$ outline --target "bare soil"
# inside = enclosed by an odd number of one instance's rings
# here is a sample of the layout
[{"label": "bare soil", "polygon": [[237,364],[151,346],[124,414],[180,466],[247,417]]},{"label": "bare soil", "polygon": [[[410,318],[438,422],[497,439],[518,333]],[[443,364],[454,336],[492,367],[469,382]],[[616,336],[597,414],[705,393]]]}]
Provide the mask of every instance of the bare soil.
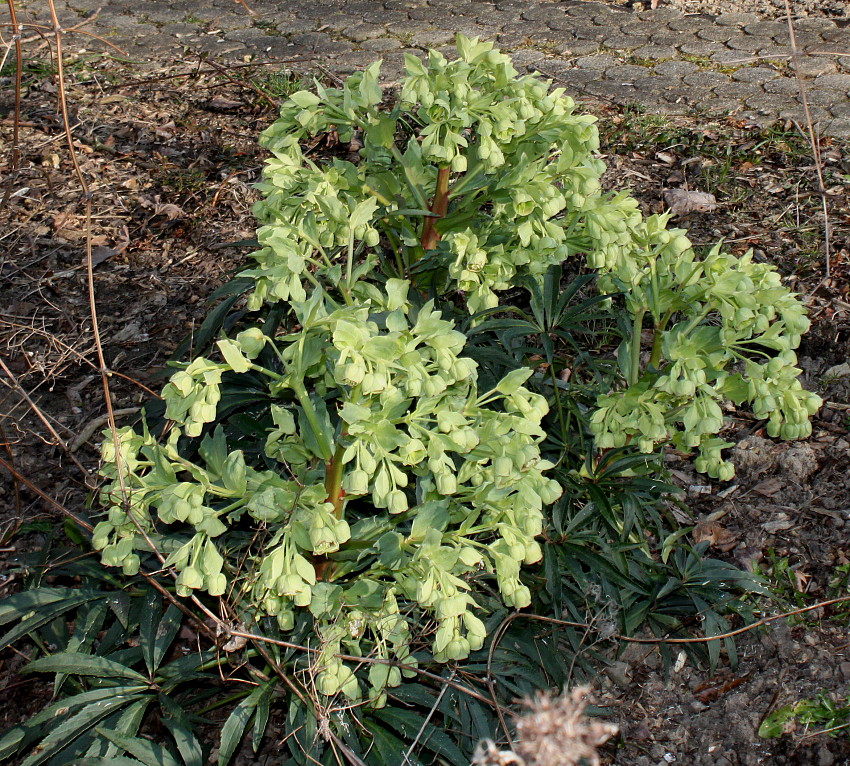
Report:
[{"label": "bare soil", "polygon": [[[19,170],[2,178],[0,281],[0,337],[6,369],[0,376],[0,456],[39,489],[69,508],[82,508],[90,491],[104,411],[87,290],[86,239],[92,237],[97,315],[115,409],[138,408],[161,384],[163,364],[205,314],[208,294],[243,264],[248,248],[238,242],[254,234],[250,208],[263,157],[255,136],[275,115],[254,84],[267,73],[249,67],[231,70],[227,79],[202,64],[138,74],[111,62],[70,72],[68,95],[75,155],[92,194],[90,223],[56,112],[56,87],[48,76],[30,73],[24,90]],[[717,484],[695,473],[685,457],[668,455],[673,478],[685,491],[695,541],[708,540],[712,553],[772,577],[786,558],[781,604],[752,603],[758,614],[811,603],[848,590],[835,582],[836,567],[850,563],[850,435],[850,371],[840,367],[850,360],[850,146],[825,138],[819,146],[826,188],[822,197],[811,152],[796,128],[763,130],[738,121],[655,118],[597,103],[611,188],[630,186],[647,213],[664,209],[664,188],[686,188],[715,193],[720,207],[678,221],[700,246],[725,238],[729,248],[776,263],[794,289],[805,295],[814,324],[800,351],[808,385],[828,399],[808,440],[788,445],[768,439],[761,424],[746,413],[730,410],[727,434],[739,472],[733,483]],[[779,740],[759,740],[755,732],[768,711],[822,691],[845,698],[850,666],[845,659],[847,614],[838,604],[740,637],[737,666],[725,654],[716,673],[686,663],[668,673],[656,652],[631,646],[599,685],[600,701],[623,727],[619,744],[608,749],[607,762],[632,766],[663,764],[834,764],[850,762],[847,737],[812,736],[793,730]],[[57,514],[43,499],[3,470],[0,474],[0,567],[23,550],[36,550],[57,527]],[[0,686],[15,704],[0,706],[0,729],[43,698],[17,674],[23,660],[13,652],[0,656]],[[12,167],[11,83],[0,83],[0,168]],[[828,206],[832,276],[825,280],[824,198]],[[10,565],[0,576],[0,595],[16,587]]]},{"label": "bare soil", "polygon": [[[753,13],[764,19],[786,19],[790,10],[791,19],[808,18],[826,18],[835,21],[850,20],[850,5],[844,0],[789,0],[786,8],[786,0],[659,0],[657,8],[668,6],[684,13],[700,13],[715,16],[733,13]],[[646,0],[643,5],[651,8],[652,0]]]}]

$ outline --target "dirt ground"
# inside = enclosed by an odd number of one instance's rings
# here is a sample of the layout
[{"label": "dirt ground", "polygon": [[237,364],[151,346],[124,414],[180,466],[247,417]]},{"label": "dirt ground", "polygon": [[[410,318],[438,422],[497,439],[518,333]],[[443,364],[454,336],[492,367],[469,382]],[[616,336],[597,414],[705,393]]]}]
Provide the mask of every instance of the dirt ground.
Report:
[{"label": "dirt ground", "polygon": [[[773,19],[787,17],[786,0],[659,0],[657,8],[666,5],[687,13],[704,13],[712,15],[719,15],[725,13],[754,13],[761,17]],[[809,17],[824,18],[841,21],[850,19],[850,5],[844,0],[789,0],[792,19]],[[643,5],[652,5],[650,0]]]},{"label": "dirt ground", "polygon": [[[45,493],[70,508],[84,505],[97,459],[95,445],[103,425],[104,405],[92,330],[86,271],[86,238],[91,233],[97,313],[114,408],[130,413],[161,385],[162,366],[181,339],[198,327],[209,293],[242,265],[250,247],[238,243],[254,234],[250,208],[263,158],[255,137],[275,115],[266,95],[292,86],[286,77],[251,67],[231,70],[227,78],[201,64],[140,75],[107,63],[70,70],[68,95],[75,155],[91,192],[90,225],[56,111],[56,87],[46,73],[30,72],[24,92],[18,173],[3,177],[0,216],[0,336],[4,368],[0,377],[0,457]],[[807,385],[827,399],[810,440],[789,444],[773,442],[747,413],[730,410],[727,434],[739,474],[733,482],[717,484],[696,473],[682,456],[668,455],[674,481],[684,489],[696,540],[708,540],[712,553],[771,577],[784,600],[776,605],[753,603],[756,612],[792,608],[848,592],[846,582],[834,582],[841,567],[850,565],[850,367],[850,299],[847,276],[850,259],[850,146],[825,138],[819,148],[825,191],[822,197],[812,153],[793,124],[765,131],[728,118],[711,122],[653,117],[596,102],[590,109],[599,115],[611,189],[630,186],[648,213],[665,209],[663,188],[683,188],[714,193],[719,207],[678,220],[700,246],[724,239],[732,250],[776,262],[793,288],[807,297],[814,325],[799,351]],[[777,740],[759,740],[755,732],[769,711],[823,691],[845,699],[850,678],[846,610],[838,604],[740,637],[737,668],[725,657],[715,675],[686,663],[667,676],[656,652],[632,645],[601,681],[598,700],[623,727],[619,746],[607,750],[607,762],[632,766],[663,764],[837,764],[850,762],[849,739],[796,730]],[[36,548],[57,522],[47,503],[0,470],[0,568],[24,546]],[[15,674],[21,659],[12,654],[0,657],[0,685],[14,704],[0,709],[0,728],[6,728],[11,707],[39,702]],[[11,82],[0,82],[0,167],[11,168]],[[824,279],[825,245],[824,198],[828,212],[832,277]],[[0,594],[16,586],[9,570],[0,569]]]}]

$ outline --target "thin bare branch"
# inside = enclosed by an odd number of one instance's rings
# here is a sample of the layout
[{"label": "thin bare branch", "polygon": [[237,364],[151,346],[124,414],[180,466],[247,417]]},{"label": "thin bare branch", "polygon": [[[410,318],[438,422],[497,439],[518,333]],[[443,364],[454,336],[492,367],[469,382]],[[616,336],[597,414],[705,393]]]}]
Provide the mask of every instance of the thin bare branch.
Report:
[{"label": "thin bare branch", "polygon": [[90,487],[95,487],[95,482],[90,472],[77,459],[70,448],[54,428],[44,413],[20,384],[14,374],[0,357],[0,367],[9,379],[9,384],[13,389],[27,404],[33,412],[48,430],[57,443],[82,473],[87,483]]},{"label": "thin bare branch", "polygon": [[4,459],[0,457],[0,467],[5,468],[15,479],[49,505],[60,512],[64,516],[70,519],[81,528],[89,532],[93,531],[92,525],[66,508],[60,503],[45,493],[12,465]]}]

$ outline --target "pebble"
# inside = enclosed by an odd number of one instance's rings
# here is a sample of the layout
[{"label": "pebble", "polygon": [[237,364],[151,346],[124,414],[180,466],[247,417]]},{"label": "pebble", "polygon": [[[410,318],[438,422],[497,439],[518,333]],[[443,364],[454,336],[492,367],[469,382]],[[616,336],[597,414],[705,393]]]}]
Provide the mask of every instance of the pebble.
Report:
[{"label": "pebble", "polygon": [[628,663],[620,661],[614,663],[604,670],[609,679],[615,684],[623,687],[627,686],[631,683],[630,668]]}]

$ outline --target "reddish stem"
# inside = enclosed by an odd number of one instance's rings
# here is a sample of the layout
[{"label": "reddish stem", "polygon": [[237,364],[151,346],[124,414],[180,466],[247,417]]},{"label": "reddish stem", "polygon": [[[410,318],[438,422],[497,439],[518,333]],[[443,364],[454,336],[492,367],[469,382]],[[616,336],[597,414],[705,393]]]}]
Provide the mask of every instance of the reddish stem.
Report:
[{"label": "reddish stem", "polygon": [[450,167],[441,167],[438,171],[435,193],[430,209],[433,215],[425,219],[421,239],[421,245],[425,251],[433,249],[439,240],[440,236],[435,227],[434,223],[437,218],[443,218],[447,213],[449,198],[449,185]]},{"label": "reddish stem", "polygon": [[[325,487],[327,494],[327,501],[333,505],[333,516],[338,519],[342,518],[345,492],[342,488],[343,461],[344,448],[340,443],[331,459],[326,465]],[[315,571],[317,580],[326,579],[325,576],[331,563],[326,555],[314,555],[312,561]]]}]

